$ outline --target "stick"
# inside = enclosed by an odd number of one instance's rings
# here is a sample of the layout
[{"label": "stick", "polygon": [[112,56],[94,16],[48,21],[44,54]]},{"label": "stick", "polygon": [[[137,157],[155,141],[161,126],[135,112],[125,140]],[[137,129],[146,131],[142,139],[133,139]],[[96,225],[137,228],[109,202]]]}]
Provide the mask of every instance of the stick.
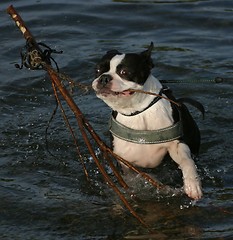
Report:
[{"label": "stick", "polygon": [[[148,229],[149,227],[133,209],[129,203],[118,188],[111,179],[107,173],[97,157],[88,137],[86,130],[87,130],[97,143],[102,151],[111,155],[112,156],[117,157],[113,153],[111,149],[105,145],[85,118],[80,110],[73,100],[72,98],[59,79],[58,74],[51,66],[50,62],[45,62],[40,54],[42,53],[42,51],[37,43],[35,39],[26,26],[22,19],[13,7],[12,5],[8,7],[7,11],[15,22],[23,34],[24,38],[34,47],[34,49],[38,50],[38,58],[40,57],[42,67],[49,75],[52,82],[53,87],[56,93],[55,94],[56,98],[58,98],[57,94],[56,89],[57,88],[67,104],[73,112],[75,116],[78,123],[79,128],[85,143],[92,157],[105,180],[108,184],[114,191],[119,197],[130,212],[138,221]],[[124,180],[120,176],[120,174],[116,174],[116,169],[113,169],[115,175],[122,186],[127,189],[128,187]],[[58,102],[60,106],[60,101],[58,101]]]},{"label": "stick", "polygon": [[164,96],[160,95],[156,93],[146,91],[138,89],[129,89],[130,92],[135,92],[151,95],[156,96],[164,99],[178,106],[179,108],[180,104]]}]

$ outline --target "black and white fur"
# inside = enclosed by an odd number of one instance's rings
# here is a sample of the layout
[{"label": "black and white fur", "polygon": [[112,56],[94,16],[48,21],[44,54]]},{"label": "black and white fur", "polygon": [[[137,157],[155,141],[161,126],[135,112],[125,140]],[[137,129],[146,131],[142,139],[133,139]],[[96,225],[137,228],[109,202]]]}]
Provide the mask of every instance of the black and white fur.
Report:
[{"label": "black and white fur", "polygon": [[[173,125],[177,117],[174,106],[167,99],[161,99],[149,108],[146,107],[154,100],[154,96],[141,93],[131,93],[128,89],[139,89],[159,94],[162,84],[151,74],[151,70],[154,66],[151,57],[151,52],[153,48],[153,42],[150,47],[145,51],[138,54],[134,53],[123,54],[115,50],[110,51],[105,54],[96,68],[96,78],[91,85],[95,91],[97,96],[101,99],[111,108],[117,112],[116,120],[122,124],[130,128],[140,130],[152,130],[161,129]],[[184,188],[186,194],[193,199],[200,199],[202,196],[201,182],[197,173],[196,167],[191,155],[198,152],[200,141],[199,129],[185,106],[182,102],[179,111],[182,117],[184,136],[180,139],[168,142],[157,144],[138,144],[123,140],[113,136],[113,148],[114,152],[136,166],[146,168],[153,168],[159,165],[167,153],[177,163],[183,174]],[[141,112],[133,116],[133,112]]]}]

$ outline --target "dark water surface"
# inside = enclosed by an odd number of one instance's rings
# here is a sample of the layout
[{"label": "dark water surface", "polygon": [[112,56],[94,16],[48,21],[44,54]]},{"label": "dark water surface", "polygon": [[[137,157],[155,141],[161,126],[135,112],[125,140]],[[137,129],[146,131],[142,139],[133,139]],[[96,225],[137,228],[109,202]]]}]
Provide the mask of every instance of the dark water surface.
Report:
[{"label": "dark water surface", "polygon": [[[204,196],[202,200],[194,202],[183,196],[176,197],[157,195],[150,197],[150,189],[142,185],[137,188],[145,198],[143,202],[135,203],[139,213],[161,236],[151,235],[126,211],[122,209],[122,203],[103,183],[93,164],[89,163],[89,169],[93,177],[95,188],[87,184],[80,164],[77,159],[71,139],[61,117],[58,113],[49,130],[49,149],[53,156],[46,150],[45,135],[47,124],[55,106],[50,82],[43,71],[19,70],[13,65],[20,62],[19,52],[25,41],[5,10],[12,3],[17,9],[38,41],[44,42],[53,48],[64,51],[63,55],[53,55],[62,70],[75,80],[90,84],[93,79],[95,63],[105,51],[114,48],[120,51],[142,51],[152,40],[156,45],[153,54],[155,65],[154,74],[161,79],[184,80],[213,79],[218,76],[226,78],[233,78],[233,0],[224,0],[136,1],[91,1],[24,0],[12,1],[1,0],[0,4],[1,28],[0,46],[1,50],[0,67],[1,76],[0,81],[0,150],[0,239],[124,239],[160,239],[163,233],[168,239],[233,239],[233,152],[232,148],[233,132],[233,82],[229,79],[221,84],[207,83],[169,84],[178,97],[193,97],[203,103],[206,109],[205,120],[191,107],[202,133],[202,145],[197,164],[203,184]],[[73,94],[77,103],[98,133],[107,141],[107,123],[110,110],[92,93],[84,95],[77,91]],[[158,175],[167,183],[174,174],[174,179],[180,179],[179,172],[174,166],[162,166]],[[137,178],[133,184],[137,185]]]}]

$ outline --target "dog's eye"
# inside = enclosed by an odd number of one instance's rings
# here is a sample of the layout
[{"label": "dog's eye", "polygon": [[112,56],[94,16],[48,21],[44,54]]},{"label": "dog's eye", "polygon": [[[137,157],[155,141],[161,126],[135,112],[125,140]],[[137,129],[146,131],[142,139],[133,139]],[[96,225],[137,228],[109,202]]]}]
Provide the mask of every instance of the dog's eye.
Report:
[{"label": "dog's eye", "polygon": [[98,76],[102,73],[101,72],[100,68],[96,68],[95,71],[95,75]]},{"label": "dog's eye", "polygon": [[122,76],[126,76],[128,73],[129,72],[125,69],[121,69],[120,72],[121,77]]}]

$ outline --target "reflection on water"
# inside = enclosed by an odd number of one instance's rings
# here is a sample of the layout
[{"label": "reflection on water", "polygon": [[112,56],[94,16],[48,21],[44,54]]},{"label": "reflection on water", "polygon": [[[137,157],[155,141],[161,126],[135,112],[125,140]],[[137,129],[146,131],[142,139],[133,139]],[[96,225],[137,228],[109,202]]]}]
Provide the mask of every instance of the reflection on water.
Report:
[{"label": "reflection on water", "polygon": [[[219,84],[210,83],[168,84],[179,97],[192,97],[203,103],[206,109],[206,116],[204,120],[194,109],[190,108],[201,129],[202,137],[201,153],[196,163],[203,183],[204,198],[197,202],[192,201],[181,194],[182,180],[177,166],[166,162],[152,173],[160,180],[178,189],[174,194],[157,192],[136,176],[128,179],[134,187],[133,189],[142,200],[131,203],[135,208],[154,229],[155,234],[149,234],[123,207],[122,203],[103,182],[100,175],[87,155],[86,159],[90,173],[93,178],[92,187],[86,180],[68,132],[59,113],[55,117],[48,131],[48,147],[52,155],[46,150],[45,133],[48,121],[55,107],[55,102],[49,80],[42,71],[19,70],[14,68],[14,64],[20,61],[20,50],[24,44],[24,40],[5,11],[8,6],[8,1],[1,1],[1,70],[0,93],[1,128],[0,141],[1,150],[0,173],[0,239],[123,239],[161,239],[165,237],[169,239],[230,239],[233,234],[232,201],[233,197],[232,174],[233,167],[232,162],[233,154],[231,144],[233,128],[232,123],[233,119],[232,110],[233,88],[231,79]],[[38,41],[44,42],[57,50],[63,50],[63,54],[54,56],[62,71],[72,77],[75,81],[90,84],[93,79],[95,62],[109,49],[117,49],[121,51],[139,52],[153,40],[155,44],[153,55],[155,66],[153,73],[161,79],[190,81],[204,79],[213,79],[218,76],[232,79],[233,3],[227,0],[183,1],[81,1],[68,0],[64,4],[51,0],[28,1],[23,0],[13,3]],[[75,101],[102,138],[108,142],[107,125],[110,110],[92,93],[85,95],[76,90],[74,94]]]}]

